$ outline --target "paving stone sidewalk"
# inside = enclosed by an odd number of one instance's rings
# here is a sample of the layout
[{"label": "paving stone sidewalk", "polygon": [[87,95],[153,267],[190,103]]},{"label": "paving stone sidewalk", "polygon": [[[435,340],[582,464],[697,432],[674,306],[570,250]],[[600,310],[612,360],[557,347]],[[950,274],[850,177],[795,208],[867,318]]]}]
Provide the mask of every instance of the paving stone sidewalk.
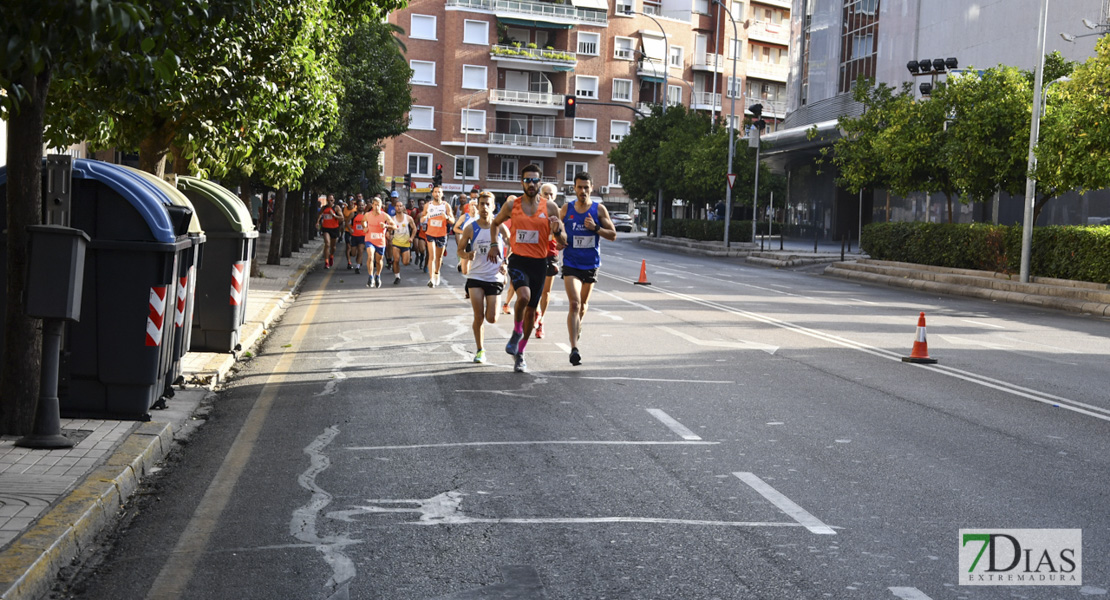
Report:
[{"label": "paving stone sidewalk", "polygon": [[264,265],[271,237],[263,233],[255,242],[262,277],[251,277],[246,307],[246,321],[240,335],[242,348],[240,355],[190,352],[181,360],[186,384],[177,391],[166,410],[153,411],[151,422],[83,419],[61,419],[62,433],[76,442],[73,448],[61,450],[39,450],[14,447],[15,436],[0,436],[0,600],[36,600],[48,594],[60,570],[116,518],[120,505],[135,491],[141,481],[171,449],[174,438],[191,426],[189,418],[207,394],[226,377],[243,353],[255,350],[271,325],[288,308],[308,272],[321,263],[322,241],[315,238],[279,265]]}]

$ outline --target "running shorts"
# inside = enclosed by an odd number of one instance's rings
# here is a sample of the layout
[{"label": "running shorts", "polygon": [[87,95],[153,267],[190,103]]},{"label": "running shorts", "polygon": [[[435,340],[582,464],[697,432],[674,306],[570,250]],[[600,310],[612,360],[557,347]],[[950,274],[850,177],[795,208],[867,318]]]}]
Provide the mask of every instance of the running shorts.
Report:
[{"label": "running shorts", "polygon": [[596,283],[598,269],[593,269],[585,270],[563,265],[562,270],[562,278],[565,279],[568,277],[574,277],[578,279],[583,283],[588,284],[592,284]]},{"label": "running shorts", "polygon": [[522,256],[513,254],[509,257],[508,268],[509,275],[514,289],[518,290],[522,287],[528,287],[531,291],[528,306],[534,308],[538,307],[545,283],[547,267],[547,259]]},{"label": "running shorts", "polygon": [[466,289],[477,288],[481,288],[487,297],[500,295],[503,292],[504,284],[499,282],[490,282],[473,279],[467,279],[465,286]]},{"label": "running shorts", "polygon": [[427,240],[429,243],[433,243],[438,247],[445,248],[447,244],[447,236],[431,236],[427,236]]}]

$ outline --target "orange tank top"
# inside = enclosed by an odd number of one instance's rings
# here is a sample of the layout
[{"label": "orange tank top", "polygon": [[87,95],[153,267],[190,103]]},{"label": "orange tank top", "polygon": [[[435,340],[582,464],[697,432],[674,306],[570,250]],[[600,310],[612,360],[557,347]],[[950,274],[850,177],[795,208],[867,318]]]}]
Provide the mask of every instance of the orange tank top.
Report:
[{"label": "orange tank top", "polygon": [[428,223],[426,235],[430,237],[445,237],[447,233],[446,217],[447,207],[446,203],[431,203],[427,205],[427,213]]},{"label": "orange tank top", "polygon": [[321,224],[323,228],[335,228],[339,227],[339,219],[337,218],[336,209],[327,206],[322,212],[323,216]]},{"label": "orange tank top", "polygon": [[371,212],[366,214],[367,234],[366,241],[377,247],[385,247],[385,225],[392,222],[389,216],[385,213],[377,214]]},{"label": "orange tank top", "polygon": [[366,220],[366,213],[359,213],[352,219],[351,232],[354,237],[364,237],[368,229],[368,224]]},{"label": "orange tank top", "polygon": [[512,223],[511,228],[512,252],[517,255],[543,259],[548,256],[548,241],[551,235],[550,224],[548,220],[546,201],[539,199],[535,214],[530,216],[525,214],[521,205],[525,197],[518,197],[513,203],[511,214]]}]

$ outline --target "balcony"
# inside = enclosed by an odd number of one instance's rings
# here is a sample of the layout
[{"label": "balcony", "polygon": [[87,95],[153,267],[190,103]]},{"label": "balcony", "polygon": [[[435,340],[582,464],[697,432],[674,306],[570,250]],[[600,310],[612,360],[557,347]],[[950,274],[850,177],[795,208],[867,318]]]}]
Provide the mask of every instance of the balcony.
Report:
[{"label": "balcony", "polygon": [[786,117],[786,101],[777,101],[765,100],[754,97],[746,97],[744,105],[746,111],[753,105],[758,103],[763,105],[763,109],[762,114],[767,117],[772,117],[781,119]]},{"label": "balcony", "polygon": [[549,136],[538,136],[504,133],[490,133],[488,143],[492,145],[500,145],[542,148],[564,150],[574,150],[573,140],[569,138]]},{"label": "balcony", "polygon": [[753,21],[749,27],[747,33],[749,40],[767,42],[782,45],[789,45],[790,38],[788,25],[782,24],[777,24],[765,21]]},{"label": "balcony", "polygon": [[792,4],[791,0],[752,0],[753,4],[760,4],[773,6],[790,10],[792,9]]},{"label": "balcony", "polygon": [[657,103],[639,102],[636,106],[636,110],[642,115],[646,117],[651,115],[653,108],[658,105]]},{"label": "balcony", "polygon": [[528,108],[541,109],[544,114],[548,114],[552,111],[557,111],[563,109],[564,95],[500,89],[490,89],[489,94],[489,103],[496,105],[503,105],[521,108]]},{"label": "balcony", "polygon": [[569,4],[522,0],[447,0],[446,7],[467,10],[488,11],[500,17],[516,17],[568,25],[582,25],[607,26],[607,13],[577,8]]},{"label": "balcony", "polygon": [[664,61],[644,57],[638,62],[637,69],[637,76],[641,78],[649,78],[658,79],[661,83],[666,76],[666,66]]},{"label": "balcony", "polygon": [[718,93],[704,92],[694,92],[692,99],[692,108],[696,110],[722,110],[722,94]]},{"label": "balcony", "polygon": [[786,83],[789,72],[789,66],[770,63],[759,61],[747,61],[745,68],[745,73],[748,78],[755,78],[782,82]]},{"label": "balcony", "polygon": [[[486,178],[487,182],[510,183],[519,183],[522,177],[518,174],[496,174],[490,173]],[[557,183],[557,177],[545,177],[540,178],[542,183]]]},{"label": "balcony", "polygon": [[540,71],[558,72],[573,71],[577,63],[576,53],[567,51],[539,49],[513,45],[496,45],[491,48],[491,59],[499,62],[508,63],[517,68]]},{"label": "balcony", "polygon": [[714,54],[704,54],[699,56],[695,56],[692,68],[695,70],[724,73],[725,67],[728,62],[724,55]]}]

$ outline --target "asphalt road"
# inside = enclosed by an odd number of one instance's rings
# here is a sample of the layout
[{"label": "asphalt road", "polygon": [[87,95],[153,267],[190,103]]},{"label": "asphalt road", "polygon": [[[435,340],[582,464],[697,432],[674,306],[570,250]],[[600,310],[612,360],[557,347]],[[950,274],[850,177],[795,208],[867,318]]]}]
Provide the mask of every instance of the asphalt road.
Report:
[{"label": "asphalt road", "polygon": [[[980,301],[859,285],[805,271],[782,271],[649,250],[627,240],[605,245],[603,271],[584,326],[581,367],[567,363],[564,296],[558,292],[549,311],[547,337],[528,345],[529,374],[515,374],[503,347],[512,323],[506,315],[487,329],[488,365],[473,364],[469,305],[462,300],[461,276],[445,273],[447,285],[432,291],[411,267],[402,285],[367,290],[364,277],[342,270],[316,271],[264,349],[210,405],[206,423],[129,507],[123,525],[70,581],[69,595],[82,598],[535,599],[1075,598],[1104,595],[1110,587],[1110,468],[1109,320]],[[960,529],[1082,529],[1082,585],[1026,587],[961,585]],[[905,364],[922,310],[927,315],[929,351],[938,365]],[[652,286],[635,286],[642,259]]]}]

